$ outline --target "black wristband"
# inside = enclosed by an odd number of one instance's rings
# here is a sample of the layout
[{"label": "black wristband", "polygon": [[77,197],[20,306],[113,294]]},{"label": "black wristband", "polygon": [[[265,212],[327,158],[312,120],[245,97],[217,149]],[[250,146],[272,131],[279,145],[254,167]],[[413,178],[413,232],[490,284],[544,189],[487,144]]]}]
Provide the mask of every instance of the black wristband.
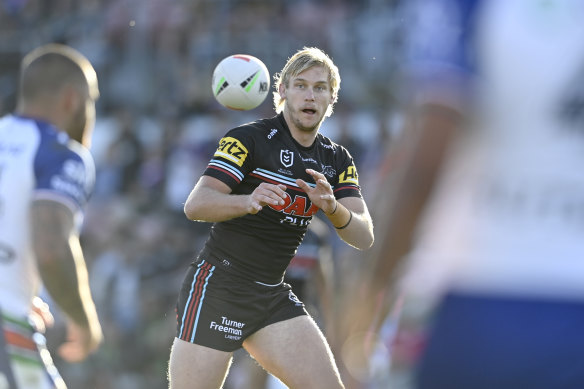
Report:
[{"label": "black wristband", "polygon": [[346,224],[340,227],[336,227],[336,226],[334,227],[338,230],[346,228],[350,223],[352,220],[353,214],[349,209],[350,217]]},{"label": "black wristband", "polygon": [[335,202],[335,207],[333,211],[330,213],[326,213],[326,215],[333,215],[336,211],[338,207],[338,201]]}]

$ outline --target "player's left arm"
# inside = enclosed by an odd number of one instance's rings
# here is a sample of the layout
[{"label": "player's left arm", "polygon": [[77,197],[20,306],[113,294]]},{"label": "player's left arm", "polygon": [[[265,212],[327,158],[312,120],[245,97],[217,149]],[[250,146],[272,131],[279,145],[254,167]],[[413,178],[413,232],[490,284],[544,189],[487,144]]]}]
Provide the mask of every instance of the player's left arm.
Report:
[{"label": "player's left arm", "polygon": [[30,226],[33,239],[33,246],[37,261],[40,276],[47,291],[66,316],[68,324],[69,338],[60,348],[60,355],[67,360],[73,362],[80,361],[96,350],[102,341],[103,336],[95,305],[91,295],[88,272],[75,223],[73,213],[69,207],[57,201],[45,199],[37,199],[32,202],[31,209],[31,221]]},{"label": "player's left arm", "polygon": [[324,175],[311,169],[305,171],[312,176],[317,186],[312,188],[303,179],[298,179],[296,182],[307,194],[312,202],[321,209],[334,226],[340,238],[350,245],[358,249],[362,250],[370,248],[373,244],[374,240],[373,223],[365,201],[360,197],[345,197],[338,200],[335,197],[331,186]]},{"label": "player's left arm", "polygon": [[36,186],[30,206],[30,218],[29,225],[34,253],[37,261],[37,267],[45,289],[64,314],[67,324],[67,339],[59,348],[59,356],[70,362],[79,362],[97,349],[103,340],[103,333],[91,292],[87,265],[79,236],[83,212],[93,188],[95,173],[92,159],[87,150],[79,148],[73,144],[68,147],[58,143],[46,146],[36,155],[35,166]]}]

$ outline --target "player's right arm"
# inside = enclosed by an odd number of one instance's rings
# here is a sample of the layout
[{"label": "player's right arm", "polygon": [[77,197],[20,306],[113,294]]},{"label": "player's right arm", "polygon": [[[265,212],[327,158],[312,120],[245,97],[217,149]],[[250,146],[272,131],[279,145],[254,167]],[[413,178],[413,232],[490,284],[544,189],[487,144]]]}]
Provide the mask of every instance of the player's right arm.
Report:
[{"label": "player's right arm", "polygon": [[64,359],[72,362],[82,360],[99,346],[102,341],[102,332],[93,300],[91,296],[88,280],[88,274],[83,253],[81,248],[72,210],[62,203],[46,199],[38,199],[33,201],[31,208],[31,228],[33,248],[37,259],[40,276],[46,289],[54,301],[66,316],[68,323],[68,341],[61,346],[59,352]]},{"label": "player's right arm", "polygon": [[285,186],[265,183],[260,184],[251,194],[233,194],[232,190],[243,181],[244,177],[253,169],[252,156],[254,149],[254,144],[250,129],[245,126],[231,130],[218,142],[218,146],[205,172],[201,177],[189,195],[184,206],[184,212],[188,219],[196,221],[213,222],[219,222],[250,214],[256,214],[266,205],[284,205]]},{"label": "player's right arm", "polygon": [[216,222],[228,220],[248,214],[255,214],[261,210],[264,205],[273,205],[275,206],[284,204],[285,192],[285,186],[265,183],[260,184],[250,195],[238,195],[232,194],[231,188],[220,180],[210,176],[203,175],[199,180],[189,195],[184,206],[184,212],[188,219],[192,220],[210,222]]}]

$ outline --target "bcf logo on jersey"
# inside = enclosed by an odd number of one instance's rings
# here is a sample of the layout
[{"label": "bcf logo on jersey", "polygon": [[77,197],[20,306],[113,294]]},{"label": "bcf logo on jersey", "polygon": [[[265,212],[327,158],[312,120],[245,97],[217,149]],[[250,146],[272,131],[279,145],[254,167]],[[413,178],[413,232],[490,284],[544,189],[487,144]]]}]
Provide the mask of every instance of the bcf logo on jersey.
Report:
[{"label": "bcf logo on jersey", "polygon": [[283,150],[283,148],[280,152],[280,160],[284,167],[291,167],[293,164],[294,155],[292,151],[288,150]]}]

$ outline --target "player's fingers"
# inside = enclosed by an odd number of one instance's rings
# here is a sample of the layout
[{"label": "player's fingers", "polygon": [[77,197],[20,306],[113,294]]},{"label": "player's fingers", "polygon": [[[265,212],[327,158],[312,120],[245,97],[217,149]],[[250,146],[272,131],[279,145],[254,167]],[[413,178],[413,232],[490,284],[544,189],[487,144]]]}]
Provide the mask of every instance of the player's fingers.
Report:
[{"label": "player's fingers", "polygon": [[255,197],[255,199],[257,199],[260,204],[279,205],[280,205],[284,204],[284,200],[279,195],[274,192],[270,191],[264,191],[262,192],[258,192]]},{"label": "player's fingers", "polygon": [[315,180],[316,181],[320,179],[325,179],[325,177],[323,174],[316,171],[312,169],[306,169],[306,172],[312,176]]},{"label": "player's fingers", "polygon": [[298,179],[297,178],[296,183],[300,188],[306,192],[308,192],[310,188],[308,184],[303,180],[302,179]]},{"label": "player's fingers", "polygon": [[259,193],[263,193],[264,191],[273,193],[275,194],[282,199],[285,198],[285,191],[286,187],[285,186],[281,184],[276,184],[278,185],[272,184],[263,183],[258,186],[258,191]]},{"label": "player's fingers", "polygon": [[316,185],[328,190],[332,189],[331,188],[331,186],[329,183],[326,179],[319,179],[315,182],[318,184]]},{"label": "player's fingers", "polygon": [[32,311],[38,315],[43,322],[46,327],[50,327],[54,325],[54,317],[50,311],[49,305],[43,300],[39,297],[34,297],[32,304]]},{"label": "player's fingers", "polygon": [[286,186],[281,184],[278,184],[277,187],[279,189],[278,194],[281,196],[279,197],[285,198],[286,192]]},{"label": "player's fingers", "polygon": [[283,205],[284,203],[283,197],[276,193],[271,193],[266,197],[268,198],[270,202],[269,203],[273,205]]}]

